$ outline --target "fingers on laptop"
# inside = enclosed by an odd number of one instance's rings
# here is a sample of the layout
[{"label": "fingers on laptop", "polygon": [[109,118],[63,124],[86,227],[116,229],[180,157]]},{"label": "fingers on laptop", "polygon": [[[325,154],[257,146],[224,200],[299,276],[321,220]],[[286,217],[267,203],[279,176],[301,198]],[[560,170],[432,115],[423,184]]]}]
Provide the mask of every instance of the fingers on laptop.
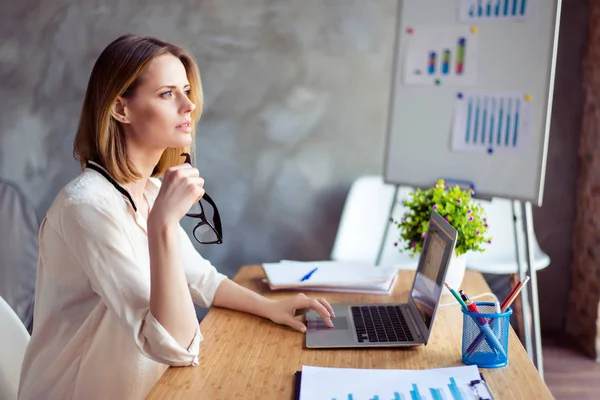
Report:
[{"label": "fingers on laptop", "polygon": [[[305,295],[301,293],[297,295],[297,299],[298,303],[296,308],[307,308],[315,310],[323,319],[328,327],[333,327],[333,324],[331,320],[333,310],[329,311],[327,307],[320,301],[314,298],[310,298]],[[320,299],[327,303],[324,299]]]}]

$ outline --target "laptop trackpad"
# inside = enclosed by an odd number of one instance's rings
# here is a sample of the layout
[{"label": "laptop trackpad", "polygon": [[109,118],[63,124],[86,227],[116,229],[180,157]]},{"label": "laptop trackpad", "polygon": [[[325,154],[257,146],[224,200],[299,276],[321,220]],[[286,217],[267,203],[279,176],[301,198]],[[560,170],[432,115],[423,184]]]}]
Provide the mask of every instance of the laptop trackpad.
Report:
[{"label": "laptop trackpad", "polygon": [[307,329],[312,331],[329,330],[348,330],[348,322],[346,316],[339,316],[341,317],[333,318],[332,320],[334,327],[332,328],[328,327],[323,319],[320,318],[315,320],[307,320]]}]

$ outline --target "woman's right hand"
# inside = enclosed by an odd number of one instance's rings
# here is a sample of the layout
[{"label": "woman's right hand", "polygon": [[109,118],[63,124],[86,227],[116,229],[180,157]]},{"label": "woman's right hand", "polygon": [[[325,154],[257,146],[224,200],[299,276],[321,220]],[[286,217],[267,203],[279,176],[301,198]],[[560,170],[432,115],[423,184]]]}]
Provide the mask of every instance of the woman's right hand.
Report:
[{"label": "woman's right hand", "polygon": [[154,223],[161,221],[167,224],[178,223],[190,209],[204,194],[204,179],[199,176],[199,171],[188,163],[184,163],[170,168],[165,172],[161,188],[150,213],[149,218]]}]

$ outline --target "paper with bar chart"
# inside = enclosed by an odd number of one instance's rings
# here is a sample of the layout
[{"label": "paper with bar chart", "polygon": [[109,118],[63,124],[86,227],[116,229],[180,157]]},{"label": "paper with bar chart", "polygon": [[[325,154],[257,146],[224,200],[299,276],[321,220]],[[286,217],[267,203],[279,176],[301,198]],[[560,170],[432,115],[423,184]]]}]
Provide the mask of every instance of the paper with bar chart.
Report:
[{"label": "paper with bar chart", "polygon": [[477,30],[467,26],[450,26],[448,27],[411,27],[406,38],[408,42],[404,59],[404,83],[411,85],[442,85],[446,84],[463,85],[474,85],[477,79],[478,59],[478,47],[479,43]]},{"label": "paper with bar chart", "polygon": [[489,20],[490,21],[523,21],[531,18],[534,10],[535,0],[461,0],[460,15],[460,20],[464,22]]},{"label": "paper with bar chart", "polygon": [[403,370],[332,368],[303,366],[300,394],[300,400],[469,400],[480,399],[478,394],[489,394],[485,385],[470,386],[471,381],[481,381],[477,366],[465,366],[423,370]]},{"label": "paper with bar chart", "polygon": [[531,97],[525,93],[476,93],[462,92],[457,94],[452,135],[452,151],[476,151],[491,154],[511,152],[519,152],[526,148],[530,138],[531,130],[530,122],[531,106]]}]

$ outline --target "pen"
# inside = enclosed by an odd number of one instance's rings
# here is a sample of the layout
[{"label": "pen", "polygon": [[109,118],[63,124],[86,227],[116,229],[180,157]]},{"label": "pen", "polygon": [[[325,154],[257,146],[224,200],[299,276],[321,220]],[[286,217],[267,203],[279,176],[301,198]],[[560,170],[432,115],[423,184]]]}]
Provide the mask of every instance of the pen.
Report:
[{"label": "pen", "polygon": [[450,292],[456,299],[463,308],[463,309],[467,309],[467,305],[465,303],[456,292],[453,288],[451,288],[449,284],[446,282],[444,282],[444,284],[448,289]]},{"label": "pen", "polygon": [[[501,308],[501,312],[506,312],[506,311],[514,301],[523,288],[528,282],[530,278],[527,276],[521,282],[517,283],[506,298],[502,303]],[[479,344],[483,338],[483,331],[475,339],[470,346],[465,350],[468,356]],[[493,326],[493,321],[489,324]]]},{"label": "pen", "polygon": [[[474,317],[474,319],[478,324],[482,332],[480,334],[486,336],[486,340],[490,348],[495,352],[500,353],[504,356],[506,354],[501,344],[496,336],[492,331],[490,326],[484,317]],[[463,290],[458,291],[465,302],[469,311],[476,313],[480,313],[477,306],[466,294]]]},{"label": "pen", "polygon": [[[463,290],[459,290],[460,294],[465,303],[468,310],[472,312],[479,313],[480,313],[475,303],[470,300],[470,299]],[[486,322],[485,318],[479,316],[478,320],[480,324],[485,324]]]},{"label": "pen", "polygon": [[313,274],[317,271],[318,267],[316,267],[309,272],[303,277],[302,276],[301,282],[308,280]]}]

